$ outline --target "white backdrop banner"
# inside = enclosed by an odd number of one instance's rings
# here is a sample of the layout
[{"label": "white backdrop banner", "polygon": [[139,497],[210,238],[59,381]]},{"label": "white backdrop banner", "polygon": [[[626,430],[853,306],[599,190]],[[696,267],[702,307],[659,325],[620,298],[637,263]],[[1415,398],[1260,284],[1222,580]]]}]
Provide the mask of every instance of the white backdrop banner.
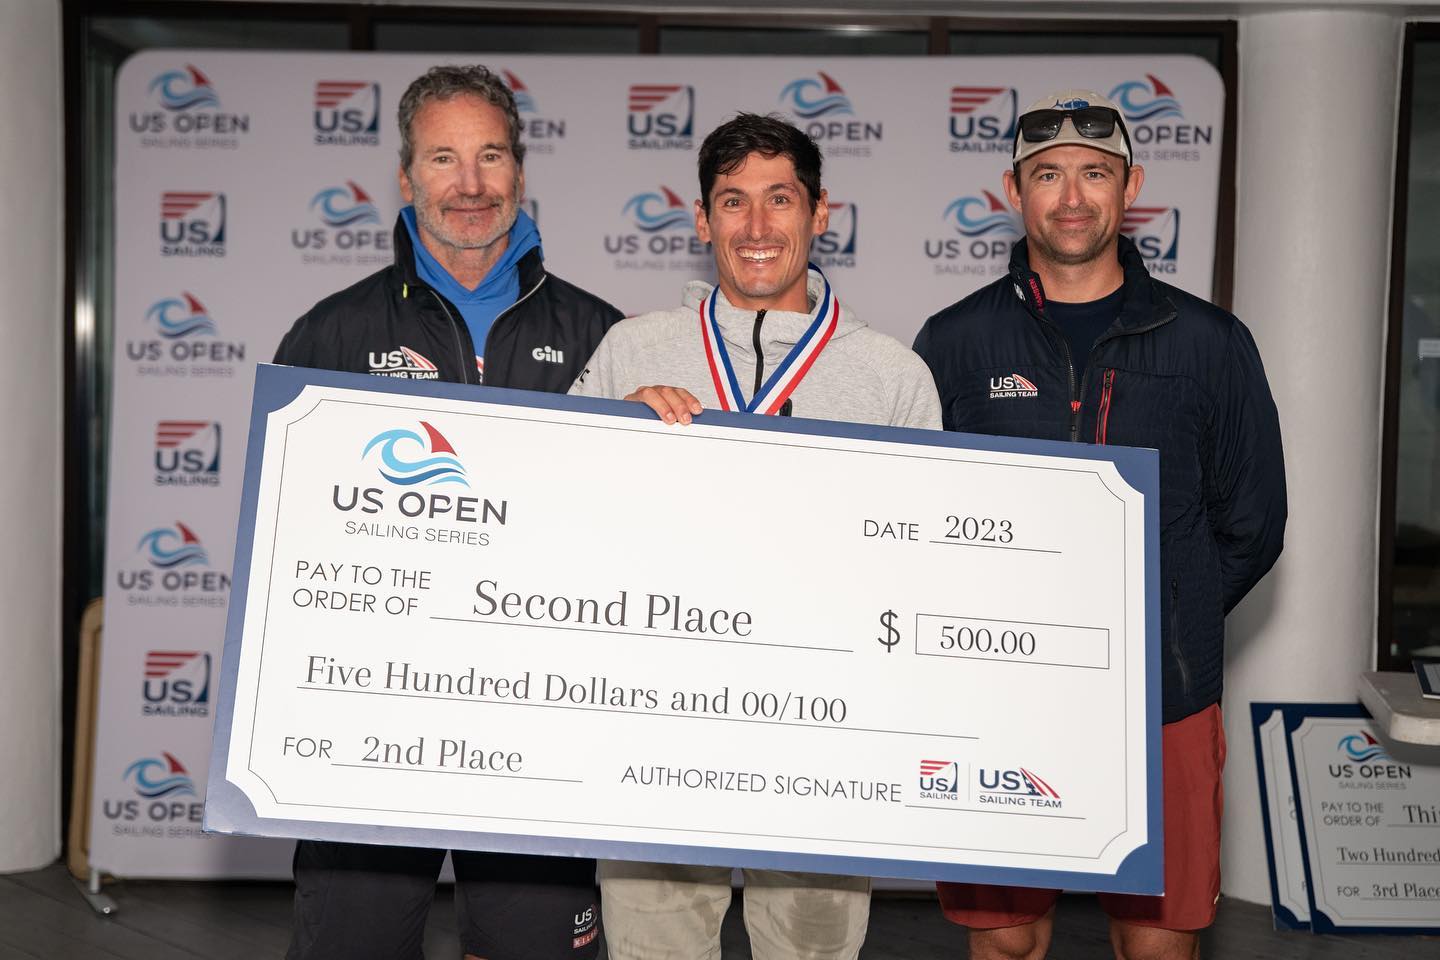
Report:
[{"label": "white backdrop banner", "polygon": [[389,263],[398,209],[396,103],[409,82],[435,62],[483,62],[515,89],[525,128],[527,207],[540,225],[548,268],[633,314],[676,305],[685,280],[714,277],[709,252],[694,236],[695,153],[706,132],[738,111],[781,113],[810,133],[823,149],[832,217],[811,253],[859,317],[908,344],[926,317],[1003,274],[1020,228],[1001,188],[1018,110],[1051,90],[1079,87],[1106,93],[1123,107],[1147,180],[1124,225],[1158,276],[1204,298],[1211,292],[1224,104],[1224,87],[1214,67],[1195,57],[708,58],[265,53],[167,50],[141,52],[123,65],[116,86],[114,353],[105,622],[92,817],[91,864],[107,872],[135,877],[278,876],[288,874],[290,844],[205,835],[200,829],[218,656],[223,640],[254,363],[270,359],[283,333],[313,303]]}]

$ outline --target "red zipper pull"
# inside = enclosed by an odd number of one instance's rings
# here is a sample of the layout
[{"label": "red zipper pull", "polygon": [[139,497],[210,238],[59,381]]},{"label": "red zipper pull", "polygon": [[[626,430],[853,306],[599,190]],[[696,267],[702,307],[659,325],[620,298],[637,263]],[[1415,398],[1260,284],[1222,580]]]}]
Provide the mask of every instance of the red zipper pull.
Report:
[{"label": "red zipper pull", "polygon": [[1080,400],[1075,400],[1071,402],[1071,408],[1073,413],[1079,413],[1082,404]]}]

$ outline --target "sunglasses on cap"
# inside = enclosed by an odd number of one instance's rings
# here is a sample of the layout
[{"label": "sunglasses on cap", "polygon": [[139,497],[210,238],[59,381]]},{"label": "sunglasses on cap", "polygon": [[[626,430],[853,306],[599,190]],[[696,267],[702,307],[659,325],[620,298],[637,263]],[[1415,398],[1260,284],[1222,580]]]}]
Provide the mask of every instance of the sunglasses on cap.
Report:
[{"label": "sunglasses on cap", "polygon": [[1076,109],[1045,109],[1029,112],[1019,118],[1020,132],[1024,141],[1031,143],[1047,142],[1055,139],[1060,133],[1064,120],[1068,117],[1077,133],[1083,138],[1103,140],[1111,138],[1118,126],[1128,151],[1130,147],[1130,141],[1123,120],[1117,111],[1107,107],[1088,106]]}]

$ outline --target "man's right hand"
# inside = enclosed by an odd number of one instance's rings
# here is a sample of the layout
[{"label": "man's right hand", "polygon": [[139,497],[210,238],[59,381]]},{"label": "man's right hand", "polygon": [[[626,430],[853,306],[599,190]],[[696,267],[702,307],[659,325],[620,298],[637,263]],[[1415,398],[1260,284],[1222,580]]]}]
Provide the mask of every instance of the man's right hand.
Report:
[{"label": "man's right hand", "polygon": [[642,387],[626,396],[625,400],[645,403],[666,423],[676,423],[689,424],[694,416],[699,415],[704,408],[698,400],[687,390],[677,387],[662,385]]}]

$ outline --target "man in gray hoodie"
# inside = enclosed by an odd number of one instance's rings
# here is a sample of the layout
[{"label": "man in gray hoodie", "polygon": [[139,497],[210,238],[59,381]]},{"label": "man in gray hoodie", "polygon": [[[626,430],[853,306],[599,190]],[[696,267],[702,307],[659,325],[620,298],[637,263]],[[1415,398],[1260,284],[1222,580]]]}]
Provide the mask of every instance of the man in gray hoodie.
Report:
[{"label": "man in gray hoodie", "polygon": [[[681,307],[624,320],[612,327],[570,391],[573,395],[637,400],[648,404],[665,422],[687,424],[706,408],[874,424],[940,429],[938,397],[929,369],[913,352],[888,336],[870,330],[841,304],[823,275],[807,266],[811,240],[827,228],[829,211],[820,181],[821,155],[811,138],[779,118],[742,114],[711,132],[698,154],[701,196],[695,205],[697,235],[713,248],[719,284],[692,282],[685,286]],[[731,868],[604,861],[600,864],[604,934],[613,960],[648,960],[659,957],[720,957],[720,924],[731,900]],[[870,879],[768,870],[745,870],[745,918],[756,960],[854,960],[868,923]]]}]

